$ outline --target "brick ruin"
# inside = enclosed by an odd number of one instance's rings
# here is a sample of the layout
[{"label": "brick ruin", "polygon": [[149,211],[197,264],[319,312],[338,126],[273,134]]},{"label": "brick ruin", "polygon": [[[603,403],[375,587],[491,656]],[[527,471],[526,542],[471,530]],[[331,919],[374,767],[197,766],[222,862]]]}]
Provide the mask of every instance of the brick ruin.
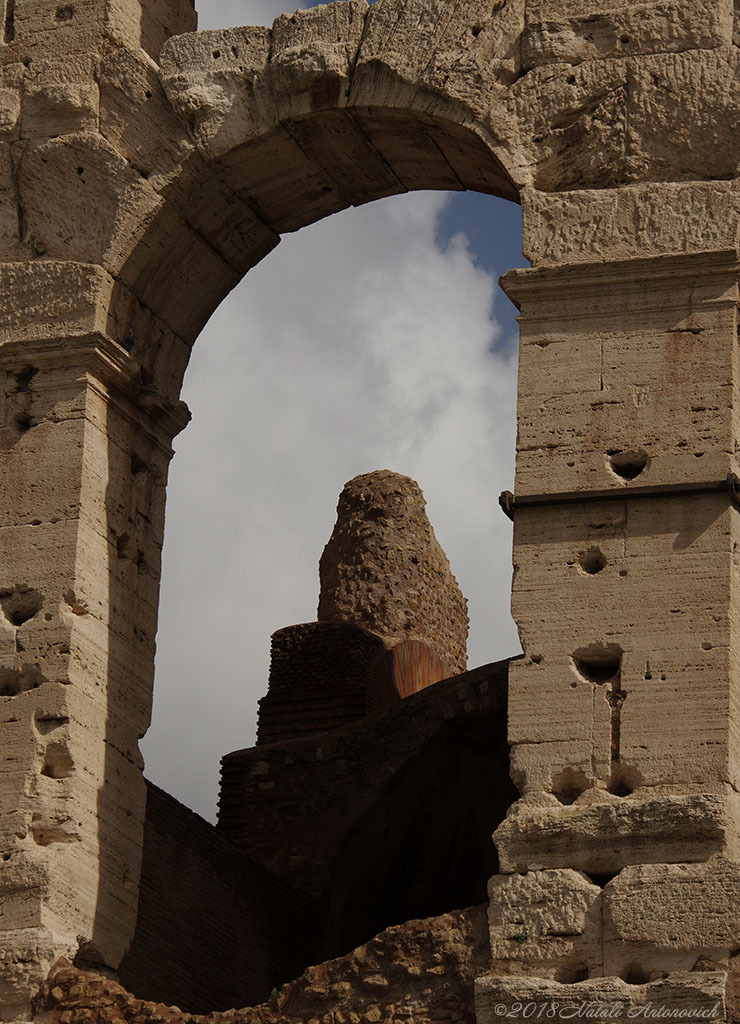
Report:
[{"label": "brick ruin", "polygon": [[[651,1003],[735,1020],[740,926],[738,691],[738,300],[740,15],[733,0],[377,0],[345,0],[278,18],[272,27],[198,32],[191,0],[0,0],[0,836],[0,1020],[14,1021],[188,1020],[190,1011],[162,1010],[178,988],[195,1011],[240,999],[227,977],[240,974],[252,1010],[225,1012],[225,1020],[491,1022],[520,1000],[593,1000],[633,1009]],[[150,721],[166,477],[173,438],[188,420],[179,389],[194,339],[224,295],[289,232],[352,205],[417,189],[474,189],[521,203],[527,269],[508,273],[503,286],[521,310],[516,488],[502,503],[514,522],[512,606],[525,656],[463,674],[457,635],[439,619],[428,637],[418,630],[410,593],[420,581],[403,547],[407,619],[381,616],[382,586],[373,591],[372,621],[320,622],[276,638],[272,697],[264,704],[259,747],[225,759],[221,828],[212,831],[144,782],[138,744]],[[304,727],[299,686],[329,649],[345,651],[309,733]],[[299,776],[322,793],[320,845],[292,844],[307,803],[293,794]],[[181,915],[220,908],[207,934],[224,961],[218,978],[195,959],[197,936]],[[376,680],[372,698],[357,702],[359,675]],[[391,864],[409,867],[405,883],[393,886]],[[258,812],[270,833],[239,824]],[[166,858],[183,867],[176,892]],[[406,693],[442,670],[452,677]]]}]

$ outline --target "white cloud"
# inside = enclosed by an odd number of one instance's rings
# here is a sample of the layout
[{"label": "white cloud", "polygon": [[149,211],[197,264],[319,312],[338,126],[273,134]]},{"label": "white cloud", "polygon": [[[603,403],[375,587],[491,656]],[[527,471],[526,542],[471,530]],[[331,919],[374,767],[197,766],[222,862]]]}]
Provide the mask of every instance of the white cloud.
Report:
[{"label": "white cloud", "polygon": [[345,212],[286,238],[220,307],[196,345],[183,396],[190,404],[195,420],[177,440],[169,490],[153,728],[143,744],[148,776],[205,816],[213,817],[220,755],[253,743],[257,699],[266,692],[270,633],[284,625],[315,619],[318,592],[318,559],[332,529],[339,490],[349,477],[376,468],[389,468],[417,478],[427,498],[429,516],[471,606],[470,667],[516,652],[516,634],[508,612],[512,536],[495,499],[513,478],[515,367],[510,357],[492,354],[494,277],[476,265],[459,235],[442,252],[435,243],[435,223],[447,198],[439,193],[416,193]]}]

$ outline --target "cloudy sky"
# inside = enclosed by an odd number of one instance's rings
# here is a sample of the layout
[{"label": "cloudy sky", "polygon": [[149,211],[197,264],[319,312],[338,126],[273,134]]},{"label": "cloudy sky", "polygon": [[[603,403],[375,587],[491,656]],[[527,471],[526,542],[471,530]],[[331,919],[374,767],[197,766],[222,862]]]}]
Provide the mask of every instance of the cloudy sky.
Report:
[{"label": "cloudy sky", "polygon": [[[254,743],[258,699],[266,692],[271,632],[286,625],[315,620],[318,595],[318,559],[333,527],[338,494],[348,478],[384,467],[416,478],[424,492],[430,519],[470,605],[469,668],[516,653],[520,648],[509,610],[511,531],[496,499],[513,481],[516,351],[515,311],[496,284],[499,274],[523,263],[518,206],[488,197],[426,192],[396,197],[339,214],[286,237],[219,307],[196,344],[183,393],[194,420],[175,441],[176,454],[170,472],[152,727],[142,744],[148,777],[211,821],[215,817],[220,756]],[[200,9],[200,28],[269,23],[282,11],[296,8],[279,0],[215,0]]]}]

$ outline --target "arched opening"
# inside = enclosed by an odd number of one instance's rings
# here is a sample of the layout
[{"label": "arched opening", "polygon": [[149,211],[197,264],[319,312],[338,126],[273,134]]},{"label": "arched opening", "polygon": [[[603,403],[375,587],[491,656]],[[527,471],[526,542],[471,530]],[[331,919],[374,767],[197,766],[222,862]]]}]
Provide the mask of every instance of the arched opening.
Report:
[{"label": "arched opening", "polygon": [[[333,527],[336,499],[345,481],[360,472],[388,467],[417,479],[424,490],[430,519],[470,605],[469,668],[518,653],[518,642],[509,611],[511,528],[495,499],[512,482],[515,426],[515,311],[497,287],[496,277],[521,258],[519,211],[513,204],[483,195],[426,193],[392,199],[340,215],[288,238],[222,304],[196,345],[183,392],[194,420],[178,439],[169,482],[153,724],[142,745],[150,779],[213,821],[221,755],[253,743],[257,705],[267,686],[270,634],[285,625],[314,619],[318,597],[317,561]],[[184,750],[178,738],[190,730],[193,736]]]},{"label": "arched opening", "polygon": [[[268,633],[293,621],[311,619],[316,593],[293,615],[280,607],[279,618],[261,626],[256,644],[244,636],[249,604],[264,611],[266,585],[240,563],[234,540],[246,532],[241,499],[224,502],[220,479],[240,461],[261,456],[270,490],[278,490],[279,506],[271,512],[256,480],[246,480],[252,505],[269,526],[267,549],[276,547],[275,536],[295,538],[295,522],[310,518],[309,498],[319,494],[322,510],[317,541],[280,552],[286,564],[266,573],[278,595],[298,593],[297,580],[310,580],[332,523],[332,506],[345,479],[372,468],[391,468],[419,479],[426,493],[431,518],[460,578],[464,573],[446,537],[442,493],[450,523],[461,522],[478,573],[494,520],[505,529],[495,496],[512,479],[513,429],[495,433],[505,407],[513,420],[515,388],[511,337],[499,340],[491,312],[496,275],[478,262],[465,239],[444,220],[444,196],[422,190],[471,191],[513,200],[517,191],[497,155],[493,135],[456,99],[437,98],[431,108],[420,91],[403,86],[390,102],[377,65],[356,74],[359,92],[349,112],[333,71],[319,89],[314,71],[306,84],[292,81],[288,107],[262,112],[254,77],[248,95],[258,104],[243,122],[243,91],[225,91],[226,103],[192,109],[210,91],[190,92],[188,42],[182,51],[164,55],[163,81],[175,110],[186,94],[190,123],[208,162],[186,160],[164,203],[141,228],[117,279],[109,326],[138,361],[146,381],[176,400],[178,371],[187,363],[187,349],[227,291],[253,266],[251,312],[239,316],[242,331],[249,321],[254,347],[227,348],[211,367],[212,402],[222,426],[230,408],[238,413],[225,430],[238,447],[206,441],[199,469],[191,474],[209,532],[231,538],[227,560],[205,556],[196,567],[191,544],[178,560],[196,580],[196,622],[191,629],[175,614],[182,660],[173,675],[181,706],[186,687],[181,680],[195,669],[197,702],[185,728],[176,728],[172,746],[183,749],[182,734],[209,734],[207,715],[219,674],[233,680],[243,710],[250,702],[242,694],[248,649],[267,651]],[[217,59],[216,81],[244,80],[243,46],[256,43],[249,29],[192,42],[204,49],[196,62],[208,83]],[[320,241],[330,213],[334,224],[365,217],[360,236],[368,259],[361,274],[357,250],[330,273],[319,271],[318,251],[338,246]],[[501,577],[500,616],[487,615],[484,661],[506,652],[491,649],[490,622],[509,620],[510,540],[489,575]],[[316,486],[327,467],[323,442],[310,448],[311,416],[322,423],[321,439],[341,433],[352,463],[329,459],[327,486]],[[283,287],[269,289],[260,275],[287,258],[286,243],[268,257],[280,236],[305,228],[289,245],[301,254],[297,268],[277,274]],[[215,756],[250,742],[240,714],[220,706],[215,717],[236,724],[236,739],[216,746]],[[290,473],[276,469],[278,459],[263,450],[271,429],[284,453],[298,454]],[[490,834],[496,823],[476,814],[467,817],[490,857]],[[358,450],[364,453],[373,415],[384,447],[357,465]],[[200,672],[182,639],[203,634],[206,659]],[[442,462],[478,481],[472,492],[438,473]],[[483,857],[474,894],[454,893],[453,902],[480,902],[480,882],[494,867]],[[237,644],[220,642],[216,625],[224,608],[237,612],[226,632]],[[508,477],[489,477],[493,453],[508,453]],[[384,927],[409,908],[392,905],[367,927]],[[245,399],[241,374],[258,380],[261,368],[269,378]],[[445,909],[427,901],[432,882],[413,906],[420,915]],[[440,846],[434,864],[458,863],[458,850]],[[237,666],[218,669],[216,653],[236,649]],[[318,367],[309,347],[318,340],[326,347],[329,361]],[[502,778],[500,815],[504,814],[508,777],[499,764],[490,775]],[[260,788],[269,789],[261,760],[249,767]],[[485,522],[486,541],[472,543],[474,518]],[[339,211],[385,198],[389,204],[342,215]],[[222,528],[213,522],[219,505],[232,509]],[[424,776],[422,764],[398,777],[412,782]],[[336,288],[321,300],[317,273]],[[505,754],[505,724],[500,720],[496,750]],[[399,850],[416,849],[415,835],[400,838]],[[357,941],[361,933],[339,931],[336,942]],[[320,887],[312,910],[327,916]],[[273,44],[268,60],[277,69],[281,50]],[[275,330],[278,309],[289,314],[280,332]],[[460,411],[452,430],[444,418],[450,409]],[[187,761],[193,765],[197,738],[187,744]],[[496,216],[477,212],[495,231]],[[235,332],[228,326],[221,336],[234,342]],[[376,816],[362,816],[374,833]],[[292,365],[298,373],[294,384],[285,368]],[[252,863],[273,871],[269,859]],[[223,568],[209,577],[214,560]],[[328,378],[329,399],[320,395]],[[409,290],[410,280],[427,288]]]},{"label": "arched opening", "polygon": [[[495,278],[521,251],[517,207],[489,196],[419,193],[346,212],[287,239],[220,308],[197,345],[184,391],[195,420],[178,441],[170,479],[153,725],[142,745],[148,778],[207,818],[214,819],[219,759],[230,751],[254,745],[257,700],[266,693],[271,632],[316,617],[318,556],[331,531],[339,489],[355,473],[388,465],[421,481],[435,531],[470,602],[469,668],[518,653],[516,631],[509,612],[511,532],[495,498],[512,481],[516,379],[514,318]],[[296,791],[290,768],[274,767],[269,748],[257,747],[231,768],[249,777],[268,757],[273,810],[255,805],[243,812],[265,822],[258,836],[249,828],[248,858],[288,884],[310,889],[311,926],[297,916],[295,974],[307,963],[339,955],[391,924],[484,902],[486,879],[498,870],[491,834],[516,794],[508,779],[505,714],[475,711],[468,721],[440,726],[419,751],[367,795],[366,809],[355,819],[331,824],[332,792],[312,806],[310,788],[325,785],[312,749],[288,753],[310,761],[298,774],[309,781],[310,822],[283,813],[283,799]],[[133,991],[203,1009],[209,1004],[182,992],[180,977],[141,980],[141,964],[147,961],[137,939],[123,976]],[[331,897],[320,872],[309,887],[291,836],[306,836],[319,820],[328,872],[340,881]],[[281,902],[274,896],[267,948],[281,947]],[[269,842],[294,851],[300,867],[273,860]],[[155,837],[157,856],[171,856],[178,837]],[[241,847],[239,826],[221,820],[221,831]],[[161,796],[149,796],[160,819],[171,813]],[[271,975],[286,981],[292,970],[281,960]],[[168,869],[180,875],[190,858],[177,857]],[[372,888],[357,883],[373,863]],[[191,911],[178,935],[201,920]],[[365,764],[376,761],[371,732]],[[485,250],[497,227],[503,241]],[[294,282],[290,303],[285,299],[284,281]],[[354,727],[346,741],[357,744],[362,732]],[[449,686],[443,701],[460,699]],[[199,861],[201,886],[210,885]],[[438,806],[434,821],[423,808]]]}]

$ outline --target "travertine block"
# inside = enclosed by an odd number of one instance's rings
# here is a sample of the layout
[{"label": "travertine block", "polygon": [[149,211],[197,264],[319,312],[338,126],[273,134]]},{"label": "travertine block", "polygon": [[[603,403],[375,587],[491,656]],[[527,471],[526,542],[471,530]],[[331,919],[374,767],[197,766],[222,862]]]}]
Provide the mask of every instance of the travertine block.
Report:
[{"label": "travertine block", "polygon": [[705,957],[719,960],[728,957],[740,944],[740,867],[731,861],[713,859],[705,864],[646,864],[627,867],[604,889],[605,930],[617,945],[630,946],[633,960],[642,948],[645,954],[650,949],[672,951],[690,950]]},{"label": "travertine block", "polygon": [[[587,270],[515,272],[506,279],[507,288],[522,308],[517,493],[553,492],[687,481],[722,480],[733,467],[730,442],[734,421],[731,396],[736,368],[730,338],[734,337],[736,292],[732,254],[699,256],[692,272],[691,302],[676,303],[676,287],[689,265],[688,257],[668,257],[654,263],[613,264]],[[583,288],[579,302],[570,302],[572,284],[578,278]],[[649,290],[638,284],[638,274],[651,273]],[[631,461],[636,463],[620,470],[620,460]],[[528,380],[540,381],[529,391]],[[579,362],[582,370],[574,376],[573,371]]]},{"label": "travertine block", "polygon": [[145,178],[156,188],[168,184],[170,179],[193,150],[194,144],[185,126],[173,111],[161,85],[156,65],[142,53],[137,53],[121,48],[105,59],[100,70],[100,131],[104,138]]},{"label": "travertine block", "polygon": [[[65,339],[93,331],[105,325],[105,306],[111,295],[112,280],[102,268],[61,261],[45,260],[33,262],[0,262],[0,285],[4,298],[0,311],[0,341],[5,345],[39,338],[58,337]],[[18,363],[25,363],[25,359],[18,353]]]},{"label": "travertine block", "polygon": [[562,193],[548,193],[529,188],[522,191],[524,251],[534,266],[570,263],[592,263],[596,254],[600,260],[625,260],[636,256],[680,254],[694,252],[732,250],[737,243],[740,194],[735,181],[692,181],[629,186],[606,190],[586,189]]},{"label": "travertine block", "polygon": [[[625,156],[626,181],[726,180],[736,177],[740,151],[740,146],[734,126],[737,122],[739,101],[732,86],[740,69],[740,55],[734,46],[728,45],[719,49],[673,54],[655,54],[630,61],[629,123],[628,150]],[[681,96],[681,103],[676,103],[675,96]]]},{"label": "travertine block", "polygon": [[172,36],[193,32],[197,29],[197,14],[192,0],[108,0],[105,10],[106,14],[105,27],[107,35],[123,46],[133,48],[140,47],[156,60],[166,40]]},{"label": "travertine block", "polygon": [[570,4],[566,7],[551,0],[527,3],[527,23],[522,40],[524,66],[528,68],[563,61],[576,64],[586,60],[640,54],[677,52],[728,45],[732,41],[733,7],[731,0],[716,3],[703,0],[680,0],[625,5],[601,2]]},{"label": "travertine block", "polygon": [[525,964],[541,977],[555,977],[561,981],[566,974],[597,972],[602,962],[601,928],[601,910],[602,890],[583,874],[572,870],[531,871],[524,875],[497,875],[489,883],[489,919],[492,963],[507,962]]},{"label": "travertine block", "polygon": [[[19,194],[24,207],[28,240],[45,256],[103,265],[109,250],[115,249],[115,232],[122,229],[122,222],[145,221],[158,199],[141,176],[98,135],[85,133],[25,145],[18,174]],[[59,188],[64,187],[64,203],[59,202]],[[115,272],[116,266],[115,250],[110,262]],[[91,216],[91,206],[94,202],[95,216]]]},{"label": "travertine block", "polygon": [[682,780],[688,784],[735,779],[730,728],[731,619],[729,614],[731,530],[735,514],[728,497],[717,495],[632,500],[627,507],[615,502],[595,502],[579,509],[569,505],[520,510],[516,515],[515,540],[516,568],[512,604],[527,658],[512,664],[510,677],[509,724],[514,779],[523,790],[550,789],[553,779],[567,767],[580,773],[590,784],[661,785]]},{"label": "travertine block", "polygon": [[228,183],[236,192],[250,195],[261,218],[273,231],[282,233],[295,230],[320,218],[347,208],[351,202],[319,166],[307,157],[296,140],[281,127],[263,137],[231,151],[222,162]]},{"label": "travertine block", "polygon": [[[528,132],[507,143],[520,162],[522,183],[547,192],[558,192],[581,188],[610,188],[617,184],[624,158],[627,115],[628,66],[625,60],[606,59],[578,64],[560,63],[535,69],[514,83],[503,100],[513,124],[528,124]],[[552,124],[562,125],[561,131],[550,130]]]},{"label": "travertine block", "polygon": [[79,132],[97,131],[99,116],[99,89],[97,81],[97,62],[92,55],[80,55],[61,60],[37,60],[31,64],[23,80],[23,106],[22,139],[38,138],[43,139]]},{"label": "travertine block", "polygon": [[270,52],[271,32],[264,28],[240,28],[225,30],[211,30],[179,36],[164,45],[159,59],[161,80],[171,105],[185,123],[191,127],[201,151],[211,157],[218,156],[266,131],[277,120],[271,108],[273,99],[267,72]]},{"label": "travertine block", "polygon": [[380,95],[388,106],[402,106],[420,86],[433,98],[438,97],[440,109],[452,98],[465,104],[474,112],[485,115],[490,109],[493,98],[519,71],[519,36],[523,26],[524,0],[509,0],[493,7],[484,0],[450,5],[441,0],[411,0],[398,9],[387,6],[371,6],[367,15],[367,26],[360,50],[353,84],[351,101],[359,106],[376,105]]},{"label": "travertine block", "polygon": [[272,45],[269,70],[275,92],[278,115],[281,121],[328,107],[334,109],[345,105],[349,96],[350,84],[365,26],[365,17],[369,8],[366,0],[344,0],[291,14],[282,14],[275,20],[272,30]]},{"label": "travertine block", "polygon": [[628,1019],[644,1015],[644,1007],[665,1008],[666,1016],[672,1014],[679,1018],[695,1014],[707,1019],[723,1020],[725,1016],[725,971],[707,971],[703,972],[678,972],[646,984],[632,983],[613,977],[588,979],[575,984],[564,984],[539,978],[510,977],[491,975],[476,980],[476,1019],[479,1024],[492,1024],[504,1017],[522,1012],[514,1007],[533,1004],[537,1007],[564,1007],[564,1016],[572,1012],[575,1017],[580,1007],[588,1011],[588,1019],[604,1024],[616,1018]]},{"label": "travertine block", "polygon": [[604,794],[600,802],[594,802],[590,792],[570,806],[542,806],[524,800],[516,804],[494,834],[501,870],[506,873],[568,867],[592,874],[614,873],[629,864],[702,862],[718,852],[734,858],[737,852],[738,814],[737,797],[728,786],[723,792],[673,794],[645,789],[623,798]]}]

